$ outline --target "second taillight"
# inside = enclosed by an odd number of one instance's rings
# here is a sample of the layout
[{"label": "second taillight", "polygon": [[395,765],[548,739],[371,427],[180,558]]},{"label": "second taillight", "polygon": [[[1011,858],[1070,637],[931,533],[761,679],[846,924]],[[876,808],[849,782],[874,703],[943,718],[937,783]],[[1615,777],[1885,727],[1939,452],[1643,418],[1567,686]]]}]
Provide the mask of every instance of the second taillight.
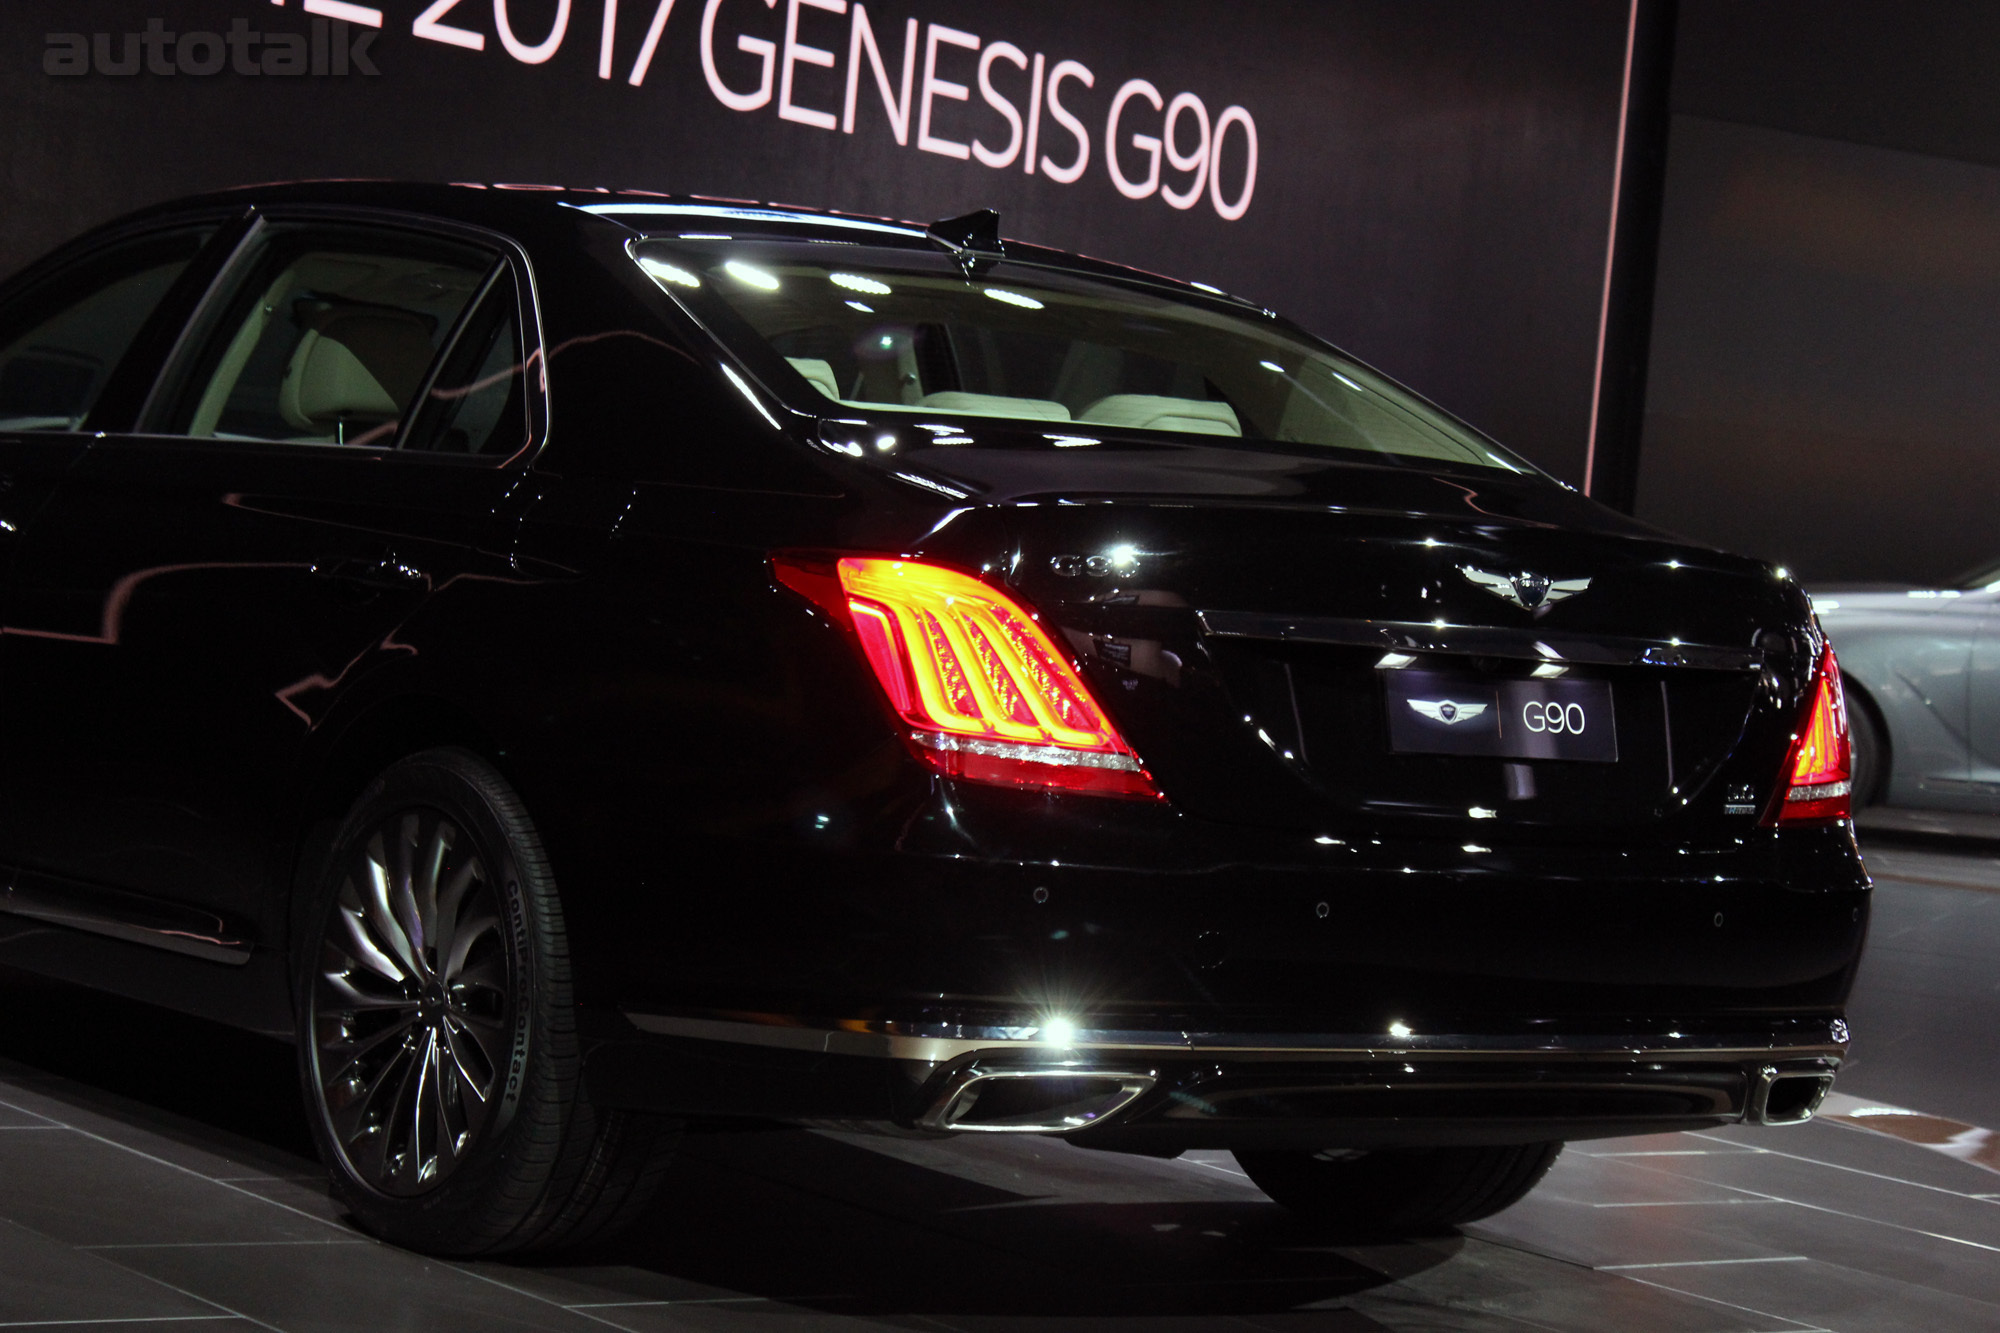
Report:
[{"label": "second taillight", "polygon": [[1062,651],[1032,613],[1004,592],[966,573],[920,561],[854,556],[825,561],[780,555],[772,560],[782,582],[832,610],[851,628],[892,709],[909,726],[908,738],[933,768],[948,776],[983,782],[1160,800],[1153,782]]},{"label": "second taillight", "polygon": [[1847,819],[1851,815],[1852,750],[1838,664],[1830,643],[1822,651],[1811,699],[1787,755],[1781,789],[1765,822],[1781,826],[1833,823]]}]

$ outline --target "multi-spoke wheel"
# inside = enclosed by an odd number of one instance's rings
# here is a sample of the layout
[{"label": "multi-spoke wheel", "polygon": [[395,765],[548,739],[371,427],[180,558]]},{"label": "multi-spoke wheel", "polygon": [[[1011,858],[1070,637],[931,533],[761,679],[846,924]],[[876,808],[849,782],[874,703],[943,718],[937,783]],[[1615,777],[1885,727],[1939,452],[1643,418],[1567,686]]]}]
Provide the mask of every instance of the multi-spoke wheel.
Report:
[{"label": "multi-spoke wheel", "polygon": [[564,922],[546,856],[518,797],[491,766],[465,751],[435,750],[412,756],[384,772],[357,803],[337,835],[305,914],[295,963],[302,1077],[317,1138],[339,1195],[364,1226],[398,1243],[441,1254],[489,1254],[575,1243],[629,1220],[660,1181],[675,1126],[649,1117],[594,1108],[582,1094]]},{"label": "multi-spoke wheel", "polygon": [[412,809],[392,814],[357,847],[344,868],[324,938],[315,990],[314,1032],[321,1094],[334,1139],[355,1175],[389,1195],[410,1195],[434,1187],[452,1172],[482,1130],[513,1044],[510,946],[484,861],[461,829],[440,810]]}]

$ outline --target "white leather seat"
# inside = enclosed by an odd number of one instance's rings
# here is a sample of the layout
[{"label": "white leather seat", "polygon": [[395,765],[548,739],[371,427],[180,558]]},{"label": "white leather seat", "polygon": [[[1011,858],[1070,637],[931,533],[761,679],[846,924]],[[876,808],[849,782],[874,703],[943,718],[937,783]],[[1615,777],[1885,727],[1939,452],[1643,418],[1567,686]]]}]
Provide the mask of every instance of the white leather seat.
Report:
[{"label": "white leather seat", "polygon": [[398,420],[431,361],[432,350],[422,318],[399,310],[337,310],[321,318],[302,338],[294,351],[278,393],[278,413],[294,428],[339,439],[348,425],[375,426]]},{"label": "white leather seat", "polygon": [[1057,401],[957,391],[940,391],[922,396],[916,405],[945,412],[1045,421],[1068,422],[1072,418],[1067,408]]},{"label": "white leather seat", "polygon": [[831,364],[824,359],[814,358],[788,357],[787,362],[819,392],[829,400],[840,401],[841,397],[836,376]]},{"label": "white leather seat", "polygon": [[1243,431],[1233,408],[1223,402],[1144,394],[1116,394],[1096,401],[1077,418],[1079,423],[1198,434],[1240,437]]},{"label": "white leather seat", "polygon": [[367,421],[375,424],[396,418],[398,407],[387,391],[346,345],[323,336],[318,331],[308,331],[298,346],[278,393],[278,408],[287,423],[300,430],[315,431],[328,430],[337,422]]}]

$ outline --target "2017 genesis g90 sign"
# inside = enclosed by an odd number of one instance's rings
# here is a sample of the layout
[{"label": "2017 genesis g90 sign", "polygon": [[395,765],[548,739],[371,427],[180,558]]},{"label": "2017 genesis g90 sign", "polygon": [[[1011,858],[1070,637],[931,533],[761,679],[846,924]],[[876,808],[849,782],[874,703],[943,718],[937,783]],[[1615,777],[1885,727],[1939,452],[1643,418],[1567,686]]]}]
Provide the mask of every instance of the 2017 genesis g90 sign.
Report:
[{"label": "2017 genesis g90 sign", "polygon": [[162,206],[90,234],[0,288],[0,961],[295,1039],[312,1126],[339,1196],[363,1226],[406,1245],[461,1256],[573,1244],[633,1216],[687,1119],[819,1122],[913,1135],[1035,1133],[1110,1153],[1226,1148],[1274,1199],[1338,1232],[1387,1235],[1470,1220],[1517,1200],[1571,1139],[1809,1117],[1838,1068],[1869,895],[1848,822],[1849,753],[1838,669],[1802,593],[1781,570],[1672,540],[1597,506],[1374,371],[1259,308],[1213,291],[1001,239],[991,213],[926,226],[661,196],[336,183],[256,189]]}]

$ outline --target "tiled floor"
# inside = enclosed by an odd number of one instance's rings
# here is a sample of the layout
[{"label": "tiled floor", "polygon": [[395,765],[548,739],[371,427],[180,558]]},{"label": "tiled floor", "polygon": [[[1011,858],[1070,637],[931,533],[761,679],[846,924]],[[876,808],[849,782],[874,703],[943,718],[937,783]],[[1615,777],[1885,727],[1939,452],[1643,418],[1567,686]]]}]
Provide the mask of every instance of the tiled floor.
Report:
[{"label": "tiled floor", "polygon": [[[631,1329],[1034,1329],[1573,1330],[1577,1333],[1753,1333],[1764,1330],[2000,1330],[2000,1174],[1936,1149],[1839,1122],[1576,1145],[1523,1204],[1456,1237],[1396,1245],[1330,1248],[1294,1227],[1218,1152],[1168,1162],[1099,1155],[1046,1140],[901,1141],[795,1130],[692,1137],[658,1207],[625,1239],[558,1265],[444,1264],[378,1245],[344,1225],[307,1157],[285,1048],[106,1001],[89,1001],[59,1030],[38,1019],[37,1006],[78,1003],[71,991],[0,986],[0,1328],[375,1330]],[[2000,862],[1989,855],[1886,848],[1872,860],[1883,882],[1876,943],[1856,1001],[1857,1060],[1842,1084],[1849,1110],[1887,1103],[1977,1125],[2000,1122]]]}]

